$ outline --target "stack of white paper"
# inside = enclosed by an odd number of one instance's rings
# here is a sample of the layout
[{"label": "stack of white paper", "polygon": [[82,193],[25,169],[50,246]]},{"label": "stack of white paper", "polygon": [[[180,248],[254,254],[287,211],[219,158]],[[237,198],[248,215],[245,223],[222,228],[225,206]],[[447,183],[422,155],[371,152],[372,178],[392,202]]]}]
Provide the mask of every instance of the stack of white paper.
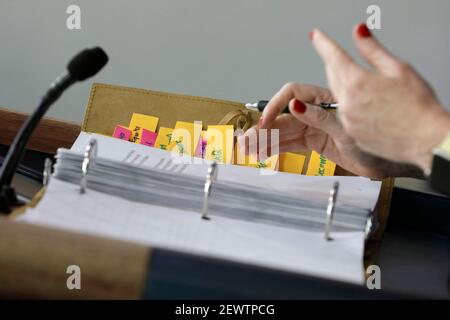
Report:
[{"label": "stack of white paper", "polygon": [[[208,164],[191,164],[175,163],[168,152],[103,136],[82,133],[71,150],[60,150],[54,175],[43,199],[36,208],[30,210],[21,219],[29,222],[138,242],[148,245],[237,261],[353,282],[363,281],[362,262],[366,222],[372,211],[379,193],[380,183],[357,177],[310,177],[283,173],[264,175],[257,169],[220,164],[218,179],[213,185],[210,201],[210,220],[201,220],[203,190]],[[97,158],[90,167],[86,194],[79,194],[79,185],[84,149],[91,138],[96,138],[98,145]],[[341,182],[332,230],[332,241],[325,241],[323,234],[326,209],[329,191],[334,181]]]}]

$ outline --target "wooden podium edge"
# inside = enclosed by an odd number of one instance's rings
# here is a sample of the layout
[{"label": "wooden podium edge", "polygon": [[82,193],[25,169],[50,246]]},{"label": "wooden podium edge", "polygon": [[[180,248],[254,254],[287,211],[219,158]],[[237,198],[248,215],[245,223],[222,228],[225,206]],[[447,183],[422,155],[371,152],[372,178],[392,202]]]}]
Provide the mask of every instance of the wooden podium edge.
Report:
[{"label": "wooden podium edge", "polygon": [[[32,136],[27,146],[27,149],[55,155],[57,149],[61,147],[70,148],[80,133],[80,125],[74,123],[57,120],[49,118],[42,119]],[[0,144],[6,145],[10,145],[21,126],[29,114],[17,112],[2,108],[0,108]]]},{"label": "wooden podium edge", "polygon": [[[0,296],[8,298],[67,299],[140,299],[144,293],[146,280],[149,271],[151,248],[131,243],[48,228],[10,220],[3,218],[0,222]],[[67,282],[72,273],[67,273],[68,267],[73,265],[78,266],[81,272],[81,289],[68,289]]]}]

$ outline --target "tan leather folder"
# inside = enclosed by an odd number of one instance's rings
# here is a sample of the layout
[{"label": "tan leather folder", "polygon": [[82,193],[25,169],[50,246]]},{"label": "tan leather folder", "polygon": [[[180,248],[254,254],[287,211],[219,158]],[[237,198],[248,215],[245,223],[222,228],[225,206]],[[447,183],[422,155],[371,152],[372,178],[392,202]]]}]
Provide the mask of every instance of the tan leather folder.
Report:
[{"label": "tan leather folder", "polygon": [[[82,127],[83,131],[108,135],[112,135],[116,125],[121,124],[127,126],[133,113],[140,113],[159,117],[159,126],[173,128],[177,120],[192,122],[201,120],[205,130],[208,125],[223,124],[232,124],[237,129],[241,128],[245,130],[257,123],[261,114],[257,112],[246,109],[244,103],[201,97],[162,92],[107,84],[95,83],[92,87]],[[371,259],[376,249],[383,232],[389,211],[394,179],[389,178],[382,181],[382,187],[376,210],[377,210],[379,226],[370,237],[366,246],[366,256]],[[336,175],[353,175],[353,174],[337,166]],[[310,152],[301,150],[297,152],[307,156],[308,162]]]}]

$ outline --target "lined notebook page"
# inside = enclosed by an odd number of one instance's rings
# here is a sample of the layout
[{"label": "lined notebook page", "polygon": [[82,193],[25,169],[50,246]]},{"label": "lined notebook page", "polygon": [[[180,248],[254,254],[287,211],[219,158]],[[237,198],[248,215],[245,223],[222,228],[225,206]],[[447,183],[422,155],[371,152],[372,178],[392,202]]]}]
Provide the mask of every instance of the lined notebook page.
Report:
[{"label": "lined notebook page", "polygon": [[214,216],[208,221],[201,219],[199,213],[134,202],[90,190],[81,196],[78,185],[52,179],[43,199],[34,209],[30,209],[17,220],[85,233],[110,237],[168,249],[214,257],[267,267],[356,283],[364,283],[363,264],[364,232],[334,233],[334,241],[325,242],[322,233],[316,233]]}]

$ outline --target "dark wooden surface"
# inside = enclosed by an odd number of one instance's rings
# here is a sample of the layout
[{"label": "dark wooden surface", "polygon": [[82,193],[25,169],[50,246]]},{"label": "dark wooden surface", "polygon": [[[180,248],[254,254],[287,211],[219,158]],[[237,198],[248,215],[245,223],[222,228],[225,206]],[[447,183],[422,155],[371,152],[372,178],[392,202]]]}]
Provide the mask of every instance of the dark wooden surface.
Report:
[{"label": "dark wooden surface", "polygon": [[[48,118],[44,118],[39,124],[32,136],[27,148],[31,150],[52,154],[55,154],[57,149],[60,147],[70,148],[80,132],[80,125],[73,123],[56,120]],[[0,144],[6,145],[10,145],[15,136],[28,115],[26,114],[0,108]]]}]

